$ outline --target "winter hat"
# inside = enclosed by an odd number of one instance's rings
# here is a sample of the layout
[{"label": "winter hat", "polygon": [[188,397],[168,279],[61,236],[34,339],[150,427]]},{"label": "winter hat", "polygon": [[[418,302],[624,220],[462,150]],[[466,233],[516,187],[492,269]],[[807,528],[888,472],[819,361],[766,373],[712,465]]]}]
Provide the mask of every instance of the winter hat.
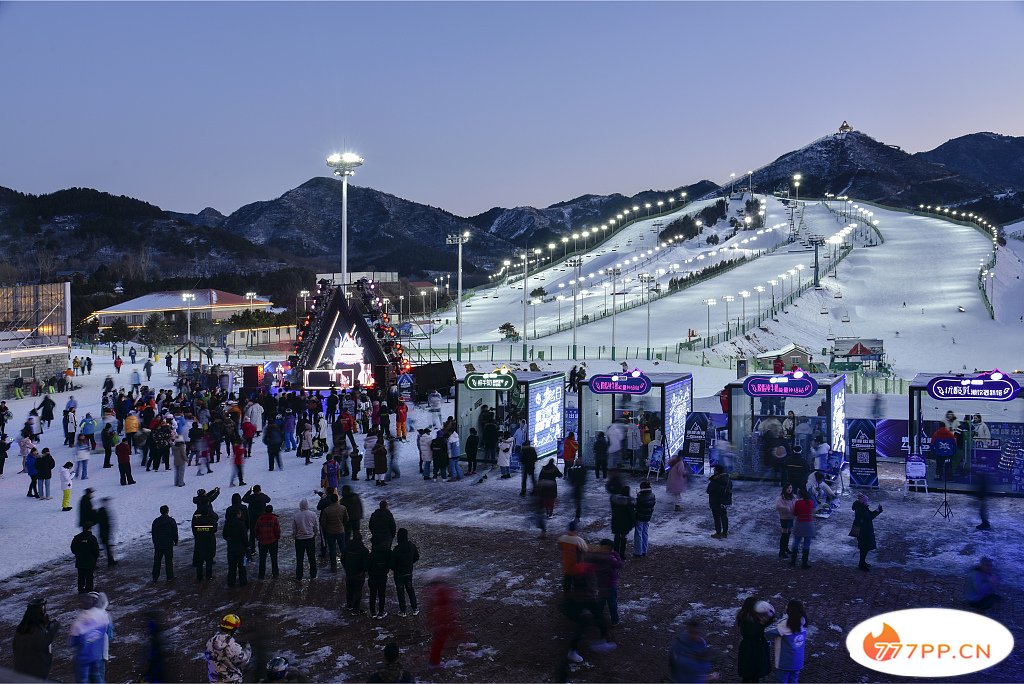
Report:
[{"label": "winter hat", "polygon": [[868,503],[868,497],[862,492],[857,494],[856,499],[860,502],[864,503]]},{"label": "winter hat", "polygon": [[649,482],[645,481],[640,483],[640,489],[642,490],[646,489],[648,490],[652,488],[651,484]]},{"label": "winter hat", "polygon": [[578,524],[576,520],[572,520],[574,521],[570,521],[568,528],[569,531],[574,532],[578,530]]},{"label": "winter hat", "polygon": [[109,603],[107,596],[104,592],[90,592],[88,595],[92,602],[92,607],[98,608],[104,610],[108,607]]}]

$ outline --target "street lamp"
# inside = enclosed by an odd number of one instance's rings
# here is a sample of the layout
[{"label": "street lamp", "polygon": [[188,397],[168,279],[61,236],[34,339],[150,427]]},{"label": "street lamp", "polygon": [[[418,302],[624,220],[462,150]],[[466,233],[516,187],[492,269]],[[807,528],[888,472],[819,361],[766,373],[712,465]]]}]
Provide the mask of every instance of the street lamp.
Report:
[{"label": "street lamp", "polygon": [[572,330],[573,332],[572,351],[573,359],[576,359],[577,341],[577,293],[579,289],[580,279],[580,269],[582,265],[582,259],[576,256],[566,263],[574,269],[575,277],[569,282],[573,287],[572,298],[573,318]]},{"label": "street lamp", "polygon": [[560,331],[561,321],[561,302],[565,299],[564,295],[558,294],[556,300],[558,303],[558,328]]},{"label": "street lamp", "polygon": [[561,240],[563,244],[563,259],[566,258],[567,254],[567,245],[570,237],[564,236],[561,239]]},{"label": "street lamp", "polygon": [[462,319],[461,315],[462,283],[462,277],[463,273],[462,266],[463,246],[468,240],[470,236],[470,231],[464,231],[462,234],[448,234],[446,244],[457,244],[457,289],[456,312],[457,336],[456,356],[457,360],[461,360],[462,343]]},{"label": "street lamp", "polygon": [[764,286],[759,285],[754,287],[754,289],[757,294],[757,299],[758,315],[760,315],[761,309],[761,305],[760,296],[765,290]]},{"label": "street lamp", "polygon": [[738,293],[741,298],[743,324],[746,325],[745,304],[745,299],[751,296],[751,291],[743,290]]},{"label": "street lamp", "polygon": [[196,300],[196,295],[191,292],[186,292],[181,294],[182,300],[186,303],[187,313],[187,342],[191,344],[191,312],[192,302]]},{"label": "street lamp", "polygon": [[710,346],[710,310],[712,306],[716,305],[716,300],[713,298],[706,298],[703,302],[707,307],[707,341],[705,347]]},{"label": "street lamp", "polygon": [[553,262],[553,251],[556,247],[556,244],[553,242],[548,244],[549,256],[549,262]]},{"label": "street lamp", "polygon": [[341,240],[342,244],[341,267],[342,286],[347,288],[348,282],[347,249],[347,192],[348,178],[354,175],[356,169],[364,163],[364,158],[352,152],[335,153],[327,157],[326,164],[334,170],[334,175],[342,178],[342,231]]},{"label": "street lamp", "polygon": [[300,290],[299,295],[302,299],[303,303],[303,307],[304,313],[307,309],[307,300],[310,294],[310,290]]},{"label": "street lamp", "polygon": [[400,294],[399,298],[400,302],[399,314],[399,318],[401,318],[404,314],[404,300],[405,296]]},{"label": "street lamp", "polygon": [[427,291],[424,289],[420,291],[421,296],[422,312],[425,316],[426,312],[426,297]]},{"label": "street lamp", "polygon": [[254,292],[250,291],[245,293],[245,297],[248,301],[248,309],[251,316],[251,312],[252,314],[253,301],[258,295]]},{"label": "street lamp", "polygon": [[726,295],[721,298],[725,304],[725,314],[726,330],[729,331],[730,329],[729,314],[729,304],[736,299],[731,295]]},{"label": "street lamp", "polygon": [[748,171],[747,173],[748,177],[748,194],[750,194],[752,199],[753,198],[752,187],[752,171]]},{"label": "street lamp", "polygon": [[802,286],[802,271],[806,267],[802,264],[798,264],[795,268],[798,279],[798,293]]},{"label": "street lamp", "polygon": [[772,297],[772,305],[771,309],[772,313],[772,317],[774,318],[776,309],[775,288],[777,281],[774,279],[767,281],[771,287]]},{"label": "street lamp", "polygon": [[439,288],[436,284],[433,288],[434,293],[435,297],[434,302],[434,310],[436,311],[438,308],[438,296]]}]

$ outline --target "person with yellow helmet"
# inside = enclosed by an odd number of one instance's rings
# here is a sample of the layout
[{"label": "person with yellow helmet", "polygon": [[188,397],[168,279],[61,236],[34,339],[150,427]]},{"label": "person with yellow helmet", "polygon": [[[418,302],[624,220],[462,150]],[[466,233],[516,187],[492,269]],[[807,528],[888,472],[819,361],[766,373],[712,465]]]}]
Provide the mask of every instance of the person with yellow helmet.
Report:
[{"label": "person with yellow helmet", "polygon": [[241,620],[236,614],[226,614],[219,623],[219,631],[206,644],[205,656],[208,666],[208,678],[211,683],[241,683],[243,679],[243,670],[249,663],[251,656],[251,647],[248,643],[243,644],[235,639],[236,631],[241,627]]}]

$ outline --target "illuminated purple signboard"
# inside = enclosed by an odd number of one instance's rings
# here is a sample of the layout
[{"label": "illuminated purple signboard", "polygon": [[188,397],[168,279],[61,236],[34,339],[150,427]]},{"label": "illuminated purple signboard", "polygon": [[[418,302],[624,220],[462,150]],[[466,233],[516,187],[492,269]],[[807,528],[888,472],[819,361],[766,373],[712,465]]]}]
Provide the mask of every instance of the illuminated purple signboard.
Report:
[{"label": "illuminated purple signboard", "polygon": [[933,399],[943,400],[1009,401],[1016,398],[1020,390],[1020,386],[1010,377],[996,370],[973,377],[943,376],[935,377],[928,382],[927,392]]},{"label": "illuminated purple signboard", "polygon": [[635,370],[629,373],[614,374],[610,375],[600,374],[592,376],[589,382],[590,390],[596,394],[622,394],[641,395],[646,394],[651,390],[652,386],[650,379],[639,371]]},{"label": "illuminated purple signboard", "polygon": [[814,378],[807,374],[800,371],[776,375],[757,375],[749,376],[744,380],[743,387],[745,393],[752,397],[791,397],[804,398],[813,396],[818,390],[818,385]]}]

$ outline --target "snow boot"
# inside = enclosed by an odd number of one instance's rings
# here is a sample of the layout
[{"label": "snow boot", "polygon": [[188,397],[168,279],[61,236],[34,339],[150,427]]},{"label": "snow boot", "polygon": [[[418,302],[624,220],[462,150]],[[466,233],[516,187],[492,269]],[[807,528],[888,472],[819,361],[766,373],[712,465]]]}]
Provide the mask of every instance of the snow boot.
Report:
[{"label": "snow boot", "polygon": [[[802,552],[802,558],[801,567],[808,570],[811,566],[808,561],[809,549],[804,549]],[[795,559],[795,552],[793,558]]]},{"label": "snow boot", "polygon": [[795,544],[793,548],[790,552],[790,567],[796,567],[798,549]]},{"label": "snow boot", "polygon": [[789,554],[789,548],[790,533],[783,533],[780,537],[779,554],[779,558],[782,559],[786,558]]}]

